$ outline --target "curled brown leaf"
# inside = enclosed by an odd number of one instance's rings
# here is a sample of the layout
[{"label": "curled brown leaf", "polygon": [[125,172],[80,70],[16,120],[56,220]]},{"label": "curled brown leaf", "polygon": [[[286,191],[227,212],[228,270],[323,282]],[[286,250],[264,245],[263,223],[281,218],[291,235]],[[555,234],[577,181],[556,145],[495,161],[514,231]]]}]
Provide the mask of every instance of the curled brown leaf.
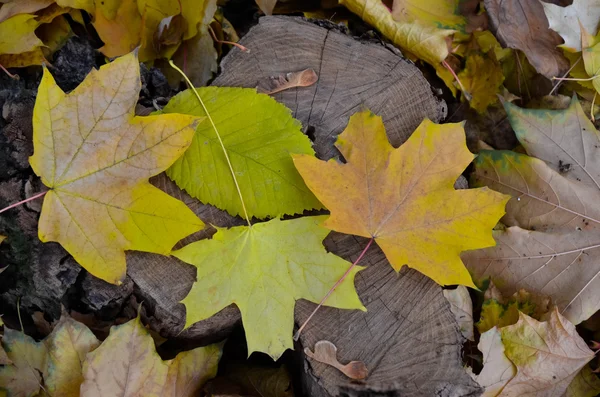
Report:
[{"label": "curled brown leaf", "polygon": [[316,343],[314,347],[314,353],[309,348],[305,348],[304,351],[307,356],[315,360],[332,366],[336,368],[349,378],[357,380],[365,379],[368,375],[368,370],[365,364],[361,361],[352,361],[344,365],[337,360],[337,347],[330,341],[323,340]]}]

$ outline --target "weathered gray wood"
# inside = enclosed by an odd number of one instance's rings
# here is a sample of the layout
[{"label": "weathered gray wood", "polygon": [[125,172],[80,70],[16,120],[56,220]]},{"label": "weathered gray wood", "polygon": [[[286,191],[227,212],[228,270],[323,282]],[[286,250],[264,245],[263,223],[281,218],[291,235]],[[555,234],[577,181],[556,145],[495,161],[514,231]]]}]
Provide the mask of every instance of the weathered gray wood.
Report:
[{"label": "weathered gray wood", "polygon": [[333,145],[337,136],[346,126],[351,115],[365,106],[382,117],[391,143],[396,147],[403,143],[425,117],[437,122],[443,118],[446,106],[434,97],[427,81],[415,66],[382,45],[361,42],[339,32],[323,28],[297,17],[261,17],[258,25],[254,27],[239,41],[251,51],[245,53],[235,47],[221,63],[222,72],[215,80],[212,85],[223,86],[256,87],[258,82],[271,76],[304,70],[310,68],[316,71],[319,79],[315,85],[287,90],[273,95],[275,99],[292,109],[293,114],[309,131],[314,128],[315,148],[318,157],[325,159],[333,157],[337,152]]},{"label": "weathered gray wood", "polygon": [[[355,284],[367,312],[341,310],[325,307],[320,309],[301,334],[300,345],[312,349],[317,341],[326,340],[333,342],[338,350],[338,360],[344,364],[354,360],[364,361],[369,371],[369,377],[361,382],[351,381],[335,368],[304,357],[305,372],[303,378],[304,393],[313,397],[347,396],[479,396],[482,391],[462,367],[461,355],[463,338],[440,287],[432,281],[414,270],[405,267],[398,275],[391,267],[381,250],[374,243],[360,263],[368,268],[358,273]],[[325,241],[325,246],[332,252],[350,261],[355,260],[367,243],[366,239],[332,232]],[[298,324],[303,323],[316,306],[308,301],[300,301],[296,303],[295,317]]]}]

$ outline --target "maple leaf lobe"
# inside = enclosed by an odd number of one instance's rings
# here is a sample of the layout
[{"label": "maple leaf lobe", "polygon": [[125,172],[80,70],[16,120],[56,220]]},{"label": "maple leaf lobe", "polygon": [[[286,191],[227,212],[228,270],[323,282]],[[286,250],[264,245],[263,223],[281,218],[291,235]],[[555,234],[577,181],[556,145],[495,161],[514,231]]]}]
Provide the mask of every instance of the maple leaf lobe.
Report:
[{"label": "maple leaf lobe", "polygon": [[203,224],[184,204],[151,185],[148,179],[169,167],[187,148],[191,142],[199,117],[175,114],[143,117],[134,116],[134,110],[141,85],[137,57],[132,53],[91,72],[75,90],[67,95],[56,84],[50,73],[45,69],[34,109],[34,153],[29,160],[34,171],[51,190],[45,195],[39,225],[39,237],[42,242],[55,241],[61,243],[74,258],[92,274],[109,282],[118,284],[125,276],[125,249],[168,254],[174,244],[182,238],[202,228]]},{"label": "maple leaf lobe", "polygon": [[490,231],[504,213],[504,206],[509,197],[486,189],[454,190],[454,183],[474,157],[466,147],[464,130],[461,124],[438,125],[425,119],[405,144],[395,150],[390,144],[381,118],[366,110],[352,116],[347,127],[338,138],[336,145],[346,160],[345,165],[334,161],[325,162],[303,155],[293,155],[295,164],[309,187],[317,197],[332,213],[323,226],[339,232],[374,238],[396,271],[405,265],[416,269],[442,285],[459,284],[475,287],[459,256],[460,252],[495,245]]}]

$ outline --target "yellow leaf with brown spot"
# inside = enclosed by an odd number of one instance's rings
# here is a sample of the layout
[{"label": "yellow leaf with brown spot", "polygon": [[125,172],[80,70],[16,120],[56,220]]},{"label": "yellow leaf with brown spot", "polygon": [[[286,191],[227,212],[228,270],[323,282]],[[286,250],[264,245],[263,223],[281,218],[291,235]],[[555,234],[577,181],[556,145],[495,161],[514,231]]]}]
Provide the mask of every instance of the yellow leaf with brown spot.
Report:
[{"label": "yellow leaf with brown spot", "polygon": [[462,83],[466,91],[470,94],[471,98],[469,101],[470,106],[478,112],[483,113],[486,111],[487,107],[497,102],[497,95],[500,91],[504,78],[500,64],[488,56],[484,54],[473,53],[468,56],[465,68],[458,76]]},{"label": "yellow leaf with brown spot", "polygon": [[351,11],[376,28],[385,36],[404,51],[435,66],[446,58],[449,53],[449,45],[452,39],[448,38],[456,31],[449,29],[442,29],[425,24],[417,20],[410,22],[399,22],[393,19],[391,11],[385,6],[381,0],[340,0],[340,4],[344,5]]},{"label": "yellow leaf with brown spot", "polygon": [[460,284],[474,287],[470,276],[459,256],[461,252],[495,245],[491,231],[503,213],[508,197],[488,189],[472,189],[454,190],[454,183],[475,156],[467,149],[464,129],[461,124],[438,125],[428,120],[423,121],[406,143],[396,150],[389,143],[382,120],[368,110],[352,115],[347,127],[338,138],[336,145],[346,160],[345,164],[332,160],[326,162],[307,155],[294,155],[294,162],[307,185],[321,202],[331,211],[331,215],[324,223],[325,227],[343,233],[375,238],[396,272],[406,265],[419,271],[442,285]]},{"label": "yellow leaf with brown spot", "polygon": [[134,54],[129,54],[97,70],[93,70],[75,90],[67,95],[58,87],[50,73],[46,69],[39,88],[33,116],[34,130],[34,153],[30,160],[32,168],[50,190],[45,194],[39,225],[39,237],[43,242],[58,241],[85,268],[93,275],[111,283],[119,283],[125,276],[125,250],[137,250],[164,254],[168,254],[175,243],[184,237],[201,229],[204,225],[184,204],[149,184],[148,178],[165,170],[189,147],[199,118],[177,114],[140,117],[133,115],[141,86],[138,60]]}]

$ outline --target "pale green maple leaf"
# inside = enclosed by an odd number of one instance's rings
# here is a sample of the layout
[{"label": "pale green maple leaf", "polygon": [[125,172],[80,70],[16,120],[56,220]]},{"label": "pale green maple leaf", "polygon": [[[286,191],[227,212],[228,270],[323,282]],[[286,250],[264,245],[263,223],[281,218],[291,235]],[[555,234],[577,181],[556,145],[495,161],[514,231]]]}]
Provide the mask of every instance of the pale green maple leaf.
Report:
[{"label": "pale green maple leaf", "polygon": [[[210,317],[234,302],[240,310],[245,330],[249,354],[255,351],[265,352],[276,360],[287,348],[292,348],[292,337],[295,301],[302,298],[318,303],[349,267],[350,263],[324,250],[322,241],[330,231],[320,226],[325,217],[319,216],[282,221],[277,218],[268,222],[255,224],[251,227],[242,226],[229,229],[219,229],[212,239],[198,241],[172,253],[176,257],[197,267],[197,281],[184,301],[187,312],[186,326]],[[360,301],[354,287],[354,277],[361,268],[356,266],[325,303],[338,308],[366,310]]]}]

